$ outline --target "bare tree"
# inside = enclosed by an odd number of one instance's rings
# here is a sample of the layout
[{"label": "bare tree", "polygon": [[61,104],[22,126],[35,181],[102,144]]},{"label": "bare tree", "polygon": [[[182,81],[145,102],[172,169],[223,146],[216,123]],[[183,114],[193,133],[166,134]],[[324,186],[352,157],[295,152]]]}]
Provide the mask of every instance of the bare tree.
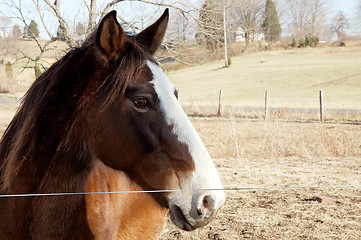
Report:
[{"label": "bare tree", "polygon": [[199,13],[199,17],[197,22],[198,32],[196,38],[198,43],[205,46],[209,49],[213,51],[219,49],[223,45],[224,41],[223,26],[224,26],[223,19],[223,4],[221,1],[213,0],[206,0],[200,9]]},{"label": "bare tree", "polygon": [[1,34],[0,38],[4,37],[4,38],[8,35],[8,31],[11,27],[11,21],[10,19],[6,17],[0,16],[0,30]]},{"label": "bare tree", "polygon": [[[9,19],[13,19],[22,22],[25,27],[24,30],[28,30],[31,31],[30,25],[28,24],[32,23],[26,18],[28,7],[26,6],[24,7],[23,3],[21,0],[15,1],[17,0],[10,0],[6,2],[6,5],[10,11],[7,16]],[[28,37],[35,41],[37,45],[40,52],[38,55],[34,56],[30,56],[26,54],[20,49],[18,49],[22,54],[22,56],[17,58],[16,62],[22,59],[26,59],[28,61],[25,65],[26,68],[29,64],[29,63],[33,62],[35,66],[39,66],[39,61],[44,53],[50,50],[52,48],[49,48],[50,44],[56,40],[56,39],[52,37],[49,41],[47,41],[44,43],[40,41],[37,35],[33,33],[28,35]],[[42,16],[42,14],[40,17],[43,24],[44,24],[44,20]],[[50,34],[45,24],[44,28],[45,26],[46,31]],[[35,0],[32,0],[34,4],[39,2],[39,0],[36,3]],[[6,13],[2,12],[1,13],[6,16]],[[40,12],[40,8],[39,7],[38,12]]]},{"label": "bare tree", "polygon": [[334,16],[334,17],[332,20],[331,31],[336,34],[338,42],[339,41],[343,41],[345,36],[345,32],[349,27],[349,19],[345,16],[344,12],[340,11]]},{"label": "bare tree", "polygon": [[286,14],[283,16],[287,19],[286,21],[289,28],[293,35],[297,39],[303,39],[307,35],[322,37],[327,29],[327,15],[332,8],[330,1],[322,0],[283,0],[282,4],[285,9],[284,13]]},{"label": "bare tree", "polygon": [[247,47],[250,41],[255,37],[255,35],[261,33],[260,29],[262,21],[263,14],[265,6],[265,1],[261,0],[235,0],[231,2],[232,9],[231,7],[231,12],[233,19],[237,24],[235,25],[242,29]]},{"label": "bare tree", "polygon": [[168,35],[171,39],[173,43],[174,42],[180,43],[185,42],[189,33],[190,23],[191,19],[190,19],[182,12],[178,11],[174,13],[173,17],[170,21],[171,26],[168,30]]},{"label": "bare tree", "polygon": [[82,36],[86,33],[86,29],[82,23],[80,22],[79,21],[76,25],[74,30],[76,31],[74,32],[77,37],[81,37]]},{"label": "bare tree", "polygon": [[[66,42],[70,47],[74,47],[78,45],[77,41],[75,40],[73,31],[71,29],[69,22],[67,22],[64,16],[61,8],[63,0],[31,0],[33,11],[35,10],[49,38],[53,38],[54,37],[49,28],[47,27],[48,25],[45,21],[44,17],[44,13],[52,12],[53,17],[58,23],[58,25],[61,30],[63,35],[65,36]],[[87,33],[91,32],[96,25],[96,20],[99,16],[101,18],[112,9],[118,5],[124,2],[137,2],[149,5],[157,6],[162,7],[168,7],[179,10],[179,11],[183,11],[183,7],[188,5],[180,3],[177,1],[168,1],[146,0],[113,0],[109,2],[101,9],[97,9],[97,0],[83,0],[84,5],[88,13],[87,26]],[[21,0],[10,0],[5,4],[13,10],[10,17],[15,17],[20,20],[24,23],[25,18],[23,5]],[[7,13],[3,13],[3,15],[8,15]]]},{"label": "bare tree", "polygon": [[288,2],[289,13],[288,16],[290,20],[290,27],[292,30],[292,32],[296,39],[300,39],[304,37],[307,33],[307,29],[309,25],[308,13],[309,9],[309,5],[308,0],[291,0],[286,2]]},{"label": "bare tree", "polygon": [[330,1],[320,0],[310,0],[311,3],[310,8],[310,14],[311,12],[310,19],[311,17],[310,23],[311,21],[309,32],[311,36],[315,36],[319,37],[324,35],[326,30],[327,30],[327,13],[331,11],[332,9],[332,5]]},{"label": "bare tree", "polygon": [[[87,18],[82,24],[86,25],[85,34],[80,36],[76,28],[76,20],[72,19],[74,26],[71,26],[71,22],[64,16],[64,12],[62,8],[64,1],[62,0],[31,0],[31,3],[20,0],[9,0],[2,4],[5,5],[11,11],[2,11],[0,7],[0,14],[19,21],[28,29],[29,15],[36,13],[47,36],[48,41],[40,41],[38,37],[31,36],[36,43],[41,53],[37,56],[28,56],[24,54],[23,58],[28,59],[28,62],[35,62],[35,66],[42,57],[44,53],[51,49],[51,43],[58,40],[64,40],[70,48],[80,45],[82,40],[96,27],[96,19],[102,18],[108,12],[122,3],[128,2],[135,3],[141,3],[148,6],[154,6],[160,8],[168,7],[181,12],[184,16],[189,15],[190,9],[194,10],[190,5],[173,0],[172,1],[160,0],[113,0],[109,1],[100,8],[97,8],[97,0],[83,0],[83,10],[78,9],[83,13],[86,12]],[[49,21],[56,22],[58,33],[61,33],[61,39],[57,35],[53,28],[49,27]],[[133,24],[121,19],[133,32],[137,32],[137,27]],[[144,17],[142,23],[147,22],[154,16],[149,13],[150,17]],[[138,10],[133,12],[139,12],[139,8]],[[139,27],[144,28],[144,26]]]},{"label": "bare tree", "polygon": [[[10,37],[8,32],[11,27],[11,19],[4,17],[0,17],[0,55],[7,55],[10,53],[14,46],[14,40],[11,38]],[[3,59],[1,59],[1,63],[4,63]]]}]

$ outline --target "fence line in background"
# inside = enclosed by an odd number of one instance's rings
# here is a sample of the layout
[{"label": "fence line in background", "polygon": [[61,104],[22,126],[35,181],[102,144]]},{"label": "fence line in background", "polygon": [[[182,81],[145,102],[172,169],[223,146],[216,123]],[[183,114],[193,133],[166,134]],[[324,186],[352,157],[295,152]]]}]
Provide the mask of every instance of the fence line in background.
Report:
[{"label": "fence line in background", "polygon": [[[319,94],[319,108],[286,108],[288,107],[282,108],[275,108],[269,107],[269,92],[265,91],[264,107],[263,108],[264,115],[264,119],[267,119],[270,110],[285,109],[290,109],[290,110],[294,109],[298,110],[294,112],[296,112],[300,110],[305,109],[305,112],[308,112],[307,109],[310,109],[310,112],[314,112],[319,114],[319,119],[321,122],[324,121],[324,100],[323,102],[324,91],[320,89]],[[224,91],[221,89],[219,92],[218,106],[217,110],[217,114],[218,116],[222,116],[223,110],[228,108],[224,108],[223,105],[223,101]],[[341,112],[348,112],[348,111],[357,113],[361,113],[361,109],[334,109],[335,110]],[[246,107],[246,109],[257,109],[257,111],[262,111],[260,107]],[[328,109],[332,112],[333,109]],[[240,107],[236,107],[234,108],[238,108]]]},{"label": "fence line in background", "polygon": [[268,109],[268,91],[265,91],[265,104],[264,117],[265,121],[267,119]]},{"label": "fence line in background", "polygon": [[223,95],[223,91],[222,88],[219,92],[219,101],[217,115],[220,116],[222,115],[222,101]]}]

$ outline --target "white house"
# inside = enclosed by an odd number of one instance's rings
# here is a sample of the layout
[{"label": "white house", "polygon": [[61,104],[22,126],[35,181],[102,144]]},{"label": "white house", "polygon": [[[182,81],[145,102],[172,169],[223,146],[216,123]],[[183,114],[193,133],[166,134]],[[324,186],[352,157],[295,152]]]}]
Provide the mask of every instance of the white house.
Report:
[{"label": "white house", "polygon": [[[235,42],[245,42],[246,40],[245,36],[245,32],[240,28],[239,27],[235,33]],[[250,41],[261,41],[265,39],[265,37],[264,33],[255,33],[250,35]]]},{"label": "white house", "polygon": [[8,38],[8,33],[5,32],[0,30],[0,39]]}]

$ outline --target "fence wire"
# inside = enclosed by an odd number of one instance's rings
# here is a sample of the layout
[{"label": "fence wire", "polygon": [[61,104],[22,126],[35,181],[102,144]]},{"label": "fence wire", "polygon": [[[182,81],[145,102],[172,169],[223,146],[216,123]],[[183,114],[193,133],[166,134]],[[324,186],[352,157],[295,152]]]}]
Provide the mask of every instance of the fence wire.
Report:
[{"label": "fence wire", "polygon": [[183,192],[193,192],[216,191],[245,191],[268,190],[284,190],[305,189],[340,188],[361,188],[361,185],[326,185],[324,186],[298,186],[262,187],[242,187],[226,188],[216,189],[218,188],[210,189],[189,189],[181,190],[183,189],[165,190],[149,190],[127,191],[129,190],[121,191],[116,191],[94,192],[74,192],[52,193],[34,193],[12,194],[0,194],[0,198],[21,197],[29,197],[52,196],[60,196],[79,195],[114,194],[123,194],[146,193],[160,193]]}]

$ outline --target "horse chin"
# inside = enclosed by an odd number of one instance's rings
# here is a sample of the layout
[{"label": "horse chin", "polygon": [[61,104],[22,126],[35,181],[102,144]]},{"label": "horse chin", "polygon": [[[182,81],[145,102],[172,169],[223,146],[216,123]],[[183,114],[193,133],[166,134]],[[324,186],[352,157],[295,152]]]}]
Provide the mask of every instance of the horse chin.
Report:
[{"label": "horse chin", "polygon": [[189,214],[184,214],[184,213],[180,207],[176,205],[171,205],[170,208],[170,213],[171,221],[177,226],[183,230],[188,231],[192,231],[198,228],[202,227],[206,225],[213,220],[216,214],[212,214],[212,216],[207,218],[205,218],[195,219],[189,216]]},{"label": "horse chin", "polygon": [[170,208],[170,213],[171,221],[177,226],[182,229],[186,231],[191,231],[195,229],[197,229],[191,225],[184,215],[182,211],[178,206],[174,205]]}]

